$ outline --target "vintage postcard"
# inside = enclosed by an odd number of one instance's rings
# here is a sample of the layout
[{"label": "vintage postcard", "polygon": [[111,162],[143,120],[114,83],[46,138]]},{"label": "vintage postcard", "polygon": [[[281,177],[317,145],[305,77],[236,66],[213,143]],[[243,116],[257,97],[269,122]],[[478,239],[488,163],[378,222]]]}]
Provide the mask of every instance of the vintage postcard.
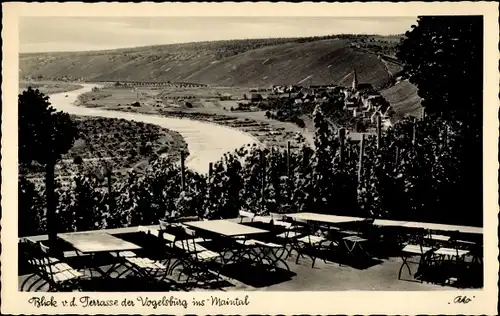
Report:
[{"label": "vintage postcard", "polygon": [[1,253],[2,313],[13,314],[496,314],[498,291],[498,87],[498,6],[495,2],[457,3],[170,3],[46,3],[3,3],[2,126],[2,186]]}]

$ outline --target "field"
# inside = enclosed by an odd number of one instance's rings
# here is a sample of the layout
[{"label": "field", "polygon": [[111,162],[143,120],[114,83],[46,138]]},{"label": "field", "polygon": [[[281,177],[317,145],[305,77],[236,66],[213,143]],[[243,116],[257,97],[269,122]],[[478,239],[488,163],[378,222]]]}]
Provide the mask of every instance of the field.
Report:
[{"label": "field", "polygon": [[[61,161],[56,166],[56,175],[62,179],[70,177],[82,168],[92,171],[97,177],[102,177],[104,168],[111,165],[114,175],[119,176],[130,170],[141,171],[152,160],[160,156],[176,160],[180,157],[180,150],[187,150],[187,146],[178,133],[153,125],[118,119],[83,117],[71,116],[77,124],[80,134],[70,151],[62,157]],[[40,184],[43,180],[42,174],[43,169],[36,165],[21,169],[21,174],[27,174],[30,179],[36,179]]]},{"label": "field", "polygon": [[49,94],[60,93],[69,91],[76,90],[82,87],[81,85],[62,82],[48,81],[20,81],[19,86],[19,93],[21,93],[29,87],[40,90],[43,94]]},{"label": "field", "polygon": [[365,48],[377,53],[386,55],[394,57],[397,49],[397,45],[398,45],[403,36],[399,35],[385,36],[381,36],[376,35],[372,36],[369,36],[365,38],[359,38],[352,42],[361,48]]},{"label": "field", "polygon": [[[89,81],[125,81],[190,82],[219,86],[267,87],[274,84],[295,84],[312,85],[331,84],[346,85],[351,84],[346,76],[356,67],[360,82],[370,83],[377,87],[385,86],[390,77],[385,65],[378,57],[379,53],[391,54],[390,50],[382,48],[395,42],[392,37],[384,41],[382,36],[370,43],[370,36],[329,36],[331,37],[297,39],[237,40],[155,46],[92,52],[30,54],[20,54],[20,78],[82,79]],[[359,43],[363,43],[363,49],[358,49]]]}]

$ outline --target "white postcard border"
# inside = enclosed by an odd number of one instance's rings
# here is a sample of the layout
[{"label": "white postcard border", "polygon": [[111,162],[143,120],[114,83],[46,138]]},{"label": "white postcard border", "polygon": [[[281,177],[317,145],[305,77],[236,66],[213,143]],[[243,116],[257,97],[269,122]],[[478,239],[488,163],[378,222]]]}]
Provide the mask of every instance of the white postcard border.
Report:
[{"label": "white postcard border", "polygon": [[[118,314],[122,313],[167,314],[189,313],[246,314],[334,314],[496,314],[498,291],[498,240],[497,236],[498,216],[498,89],[499,85],[498,59],[498,5],[494,2],[464,2],[360,3],[259,3],[168,3],[164,4],[146,3],[131,4],[103,3],[47,3],[2,3],[3,19],[2,102],[3,106],[2,123],[2,245],[1,261],[2,301],[1,312],[9,314]],[[24,293],[18,291],[17,260],[17,166],[17,114],[18,54],[19,42],[17,25],[19,16],[232,16],[391,16],[450,15],[483,15],[485,43],[484,100],[484,242],[485,281],[483,290],[450,290],[426,292],[365,292],[361,291],[315,292],[232,292],[102,293],[43,293],[48,298],[53,297],[59,301],[89,296],[101,299],[132,299],[136,307],[90,308],[75,307],[37,308],[28,303],[29,298],[43,295],[39,293]],[[206,307],[196,307],[191,304],[193,298],[203,299],[215,295],[221,298],[248,297],[250,304],[245,306]],[[180,307],[143,308],[137,300],[138,296],[160,299],[164,296],[186,299],[189,305],[187,309]],[[452,302],[456,296],[467,296],[472,300],[466,304]]]}]

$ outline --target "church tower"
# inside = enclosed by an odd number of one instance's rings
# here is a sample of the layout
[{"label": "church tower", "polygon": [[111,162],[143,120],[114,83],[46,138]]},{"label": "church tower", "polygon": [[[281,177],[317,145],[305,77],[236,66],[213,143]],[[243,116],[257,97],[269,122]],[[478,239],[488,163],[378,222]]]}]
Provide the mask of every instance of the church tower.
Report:
[{"label": "church tower", "polygon": [[358,81],[357,74],[356,70],[354,70],[354,74],[352,84],[352,89],[353,93],[356,92],[358,84]]}]

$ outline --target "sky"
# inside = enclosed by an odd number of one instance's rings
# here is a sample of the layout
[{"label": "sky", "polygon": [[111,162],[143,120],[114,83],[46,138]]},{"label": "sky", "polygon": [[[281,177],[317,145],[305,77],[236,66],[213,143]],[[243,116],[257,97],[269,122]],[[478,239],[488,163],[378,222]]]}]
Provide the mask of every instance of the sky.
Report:
[{"label": "sky", "polygon": [[416,21],[417,17],[351,17],[347,18],[333,17],[47,17],[21,17],[19,21],[19,49],[20,53],[37,52],[71,51],[98,50],[155,45],[204,41],[252,38],[295,37],[316,36],[338,34],[374,34],[387,35],[405,33]]}]

